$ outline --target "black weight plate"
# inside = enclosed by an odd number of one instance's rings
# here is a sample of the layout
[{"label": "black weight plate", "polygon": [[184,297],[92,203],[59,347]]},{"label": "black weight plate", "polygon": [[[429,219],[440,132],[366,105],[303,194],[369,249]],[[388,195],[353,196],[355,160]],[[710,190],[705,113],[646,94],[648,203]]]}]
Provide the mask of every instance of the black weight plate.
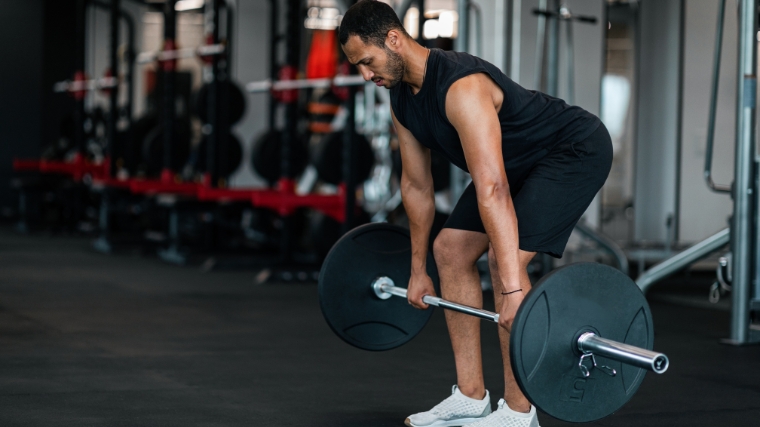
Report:
[{"label": "black weight plate", "polygon": [[[243,151],[242,145],[239,139],[233,134],[228,134],[225,149],[227,158],[225,162],[218,161],[219,167],[217,172],[220,177],[227,178],[235,172],[242,161]],[[204,137],[199,145],[197,149],[197,172],[207,172],[208,144],[208,138]],[[217,148],[217,157],[222,151]]]},{"label": "black weight plate", "polygon": [[[451,168],[451,163],[441,154],[435,150],[431,150],[431,174],[433,178],[434,188],[434,192],[444,191],[449,188],[451,180],[450,176]],[[394,171],[400,179],[402,172],[402,161],[400,151],[399,149],[392,149],[392,163]]]},{"label": "black weight plate", "polygon": [[[385,223],[373,223],[355,228],[342,237],[329,252],[320,271],[318,289],[322,312],[329,326],[344,341],[361,349],[379,351],[392,349],[402,345],[416,336],[428,322],[433,310],[418,310],[409,305],[406,299],[394,296],[386,300],[377,298],[371,286],[375,279],[382,276],[390,277],[397,286],[406,288],[410,277],[411,243],[408,230]],[[438,280],[431,254],[428,255],[428,273],[436,285]]]},{"label": "black weight plate", "polygon": [[136,175],[141,161],[143,144],[145,140],[158,125],[158,116],[154,113],[150,113],[133,120],[130,129],[123,133],[117,141],[118,146],[115,154],[122,163],[122,167],[129,171],[130,175]]},{"label": "black weight plate", "polygon": [[[283,132],[276,130],[275,131],[269,130],[255,139],[252,145],[251,164],[254,171],[267,181],[271,185],[275,184],[281,177],[282,142],[283,136]],[[293,177],[300,175],[305,170],[309,159],[308,136],[296,136],[290,145],[290,172]]]},{"label": "black weight plate", "polygon": [[[637,390],[645,375],[645,370],[596,355],[596,364],[609,366],[617,371],[617,376],[611,376],[599,369],[590,369],[591,375],[585,379],[578,365],[581,353],[577,350],[577,338],[582,332],[592,331],[601,337],[652,350],[654,335],[651,312],[644,296],[636,284],[626,275],[611,267],[594,263],[576,263],[559,268],[544,276],[526,296],[514,320],[510,342],[511,363],[517,381],[526,396],[535,406],[553,417],[570,422],[588,422],[608,416],[624,405]],[[588,359],[585,366],[592,365]]]},{"label": "black weight plate", "polygon": [[[228,124],[232,125],[238,122],[244,115],[246,107],[246,97],[242,89],[235,82],[227,81],[226,84],[229,91],[228,94],[229,98],[227,114]],[[204,84],[199,90],[195,97],[194,104],[194,113],[200,118],[202,122],[206,123],[208,114],[208,97],[210,84]]]},{"label": "black weight plate", "polygon": [[[146,135],[143,141],[142,150],[143,163],[142,168],[146,176],[152,177],[156,177],[160,175],[165,165],[164,158],[164,150],[163,129],[161,126],[157,126]],[[189,157],[191,149],[191,132],[189,127],[189,123],[176,123],[174,144],[172,147],[171,170],[175,172],[181,172]]]},{"label": "black weight plate", "polygon": [[[330,184],[336,185],[343,182],[343,142],[344,134],[341,132],[335,132],[326,136],[319,149],[314,163],[319,177],[323,181]],[[364,135],[356,134],[353,140],[352,154],[353,160],[353,181],[358,185],[362,183],[369,178],[375,163],[375,155],[370,143]]]}]

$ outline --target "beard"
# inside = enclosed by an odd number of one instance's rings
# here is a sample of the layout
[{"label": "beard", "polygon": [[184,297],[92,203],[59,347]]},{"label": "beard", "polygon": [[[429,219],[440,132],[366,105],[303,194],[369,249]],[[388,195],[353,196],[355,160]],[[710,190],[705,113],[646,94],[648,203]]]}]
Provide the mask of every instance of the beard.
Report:
[{"label": "beard", "polygon": [[385,73],[388,77],[386,78],[387,84],[387,88],[392,88],[402,81],[406,65],[403,58],[400,55],[385,47],[385,49],[387,56],[387,63],[385,69]]}]

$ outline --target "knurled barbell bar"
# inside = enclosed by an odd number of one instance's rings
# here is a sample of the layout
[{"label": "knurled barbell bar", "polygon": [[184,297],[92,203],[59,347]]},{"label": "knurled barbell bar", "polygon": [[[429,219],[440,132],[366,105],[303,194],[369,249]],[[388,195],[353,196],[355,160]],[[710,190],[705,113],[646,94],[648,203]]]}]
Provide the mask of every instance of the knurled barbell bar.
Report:
[{"label": "knurled barbell bar", "polygon": [[[525,297],[514,319],[510,336],[510,358],[516,381],[526,396],[537,408],[559,419],[572,422],[588,422],[608,416],[624,405],[637,390],[647,371],[664,373],[670,363],[664,354],[652,351],[654,336],[651,312],[642,292],[628,276],[611,267],[595,263],[577,263],[555,269],[537,282]],[[408,283],[410,276],[411,243],[407,229],[387,224],[369,224],[356,228],[345,235],[330,250],[320,271],[319,284],[320,305],[327,323],[340,338],[353,346],[368,350],[388,350],[406,343],[419,333],[432,314],[432,310],[416,310],[406,302],[406,289],[394,285]],[[437,297],[425,296],[423,300],[428,304],[498,322],[498,313],[463,305]],[[437,278],[432,256],[428,255],[428,273],[436,284]]]}]

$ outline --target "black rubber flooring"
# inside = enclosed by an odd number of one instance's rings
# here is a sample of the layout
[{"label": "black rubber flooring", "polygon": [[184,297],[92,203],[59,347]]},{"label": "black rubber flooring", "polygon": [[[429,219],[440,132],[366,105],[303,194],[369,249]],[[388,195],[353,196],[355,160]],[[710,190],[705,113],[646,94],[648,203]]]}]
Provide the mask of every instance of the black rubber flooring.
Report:
[{"label": "black rubber flooring", "polygon": [[[348,346],[333,335],[321,317],[314,284],[278,284],[256,285],[251,271],[201,273],[195,268],[170,266],[155,259],[129,255],[107,256],[91,252],[86,239],[42,236],[21,236],[0,228],[0,426],[400,426],[408,414],[429,408],[446,396],[455,380],[452,355],[440,310],[417,339],[400,349],[381,353],[364,352]],[[760,426],[760,347],[735,348],[717,343],[728,333],[728,312],[669,304],[652,300],[657,335],[656,348],[670,355],[671,369],[661,377],[650,373],[633,399],[620,412],[591,425],[604,426]],[[495,403],[502,391],[499,353],[494,325],[484,325],[484,360],[488,386]],[[567,425],[545,415],[539,418],[543,427]]]}]

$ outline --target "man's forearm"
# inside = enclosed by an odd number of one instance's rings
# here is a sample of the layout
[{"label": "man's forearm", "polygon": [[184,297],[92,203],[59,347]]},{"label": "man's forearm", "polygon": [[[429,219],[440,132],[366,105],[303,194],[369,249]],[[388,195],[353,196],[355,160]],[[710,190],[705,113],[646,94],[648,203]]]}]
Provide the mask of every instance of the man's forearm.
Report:
[{"label": "man's forearm", "polygon": [[511,196],[507,187],[489,186],[483,191],[478,191],[478,203],[481,216],[485,229],[495,253],[499,274],[504,290],[509,291],[519,288],[520,284],[519,259],[519,237],[517,220]]},{"label": "man's forearm", "polygon": [[402,200],[409,220],[412,248],[412,273],[421,273],[426,271],[426,265],[429,237],[435,213],[435,205],[433,188],[418,188],[402,179]]}]

